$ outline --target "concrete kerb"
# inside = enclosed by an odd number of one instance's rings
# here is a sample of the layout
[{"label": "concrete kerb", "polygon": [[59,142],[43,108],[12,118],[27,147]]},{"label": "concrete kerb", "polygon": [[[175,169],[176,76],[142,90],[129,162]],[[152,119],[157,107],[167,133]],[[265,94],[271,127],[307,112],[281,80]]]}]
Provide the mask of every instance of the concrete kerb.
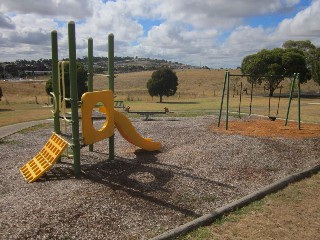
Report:
[{"label": "concrete kerb", "polygon": [[320,164],[283,178],[278,181],[242,198],[224,206],[217,209],[213,212],[202,216],[192,221],[173,229],[166,232],[151,239],[152,240],[164,240],[173,239],[179,236],[183,235],[196,229],[200,227],[209,225],[224,215],[238,209],[243,207],[254,201],[259,200],[263,198],[267,195],[278,191],[284,188],[290,184],[299,181],[303,179],[319,172],[320,170]]}]

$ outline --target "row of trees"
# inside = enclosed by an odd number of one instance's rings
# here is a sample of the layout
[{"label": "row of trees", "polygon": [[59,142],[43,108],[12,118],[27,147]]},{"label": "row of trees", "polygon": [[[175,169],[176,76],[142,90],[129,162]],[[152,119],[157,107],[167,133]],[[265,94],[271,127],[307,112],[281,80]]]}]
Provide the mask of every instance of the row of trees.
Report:
[{"label": "row of trees", "polygon": [[[52,66],[51,59],[40,59],[38,60],[17,60],[13,62],[0,62],[0,79],[13,78],[24,78],[28,76],[33,76],[35,71],[51,71]],[[176,68],[184,68],[189,67],[181,63],[164,60],[145,58],[132,57],[126,56],[127,57],[122,57],[114,56],[115,66],[115,71],[119,73],[126,72],[135,72],[149,70],[155,70],[160,68],[166,65],[166,66],[170,65]],[[108,71],[108,65],[107,67],[108,57],[93,57],[94,69],[94,73],[103,73]],[[87,67],[88,57],[84,57],[82,58],[77,58],[77,62],[82,63],[85,68]]]},{"label": "row of trees", "polygon": [[[284,76],[291,76],[295,73],[300,73],[300,82],[303,83],[311,79],[311,78],[320,85],[320,48],[318,48],[308,40],[302,41],[297,41],[289,40],[284,43],[282,47],[269,50],[264,49],[255,54],[249,55],[244,58],[241,65],[241,69],[242,73],[252,75],[248,80],[251,83],[255,83],[260,84],[264,81],[269,92],[269,96],[273,96],[274,91],[275,91],[284,78]],[[260,77],[262,76],[269,76],[267,77]]]},{"label": "row of trees", "polygon": [[51,69],[51,59],[40,59],[38,60],[17,60],[14,62],[4,62],[0,63],[0,78],[3,78],[2,79],[15,77],[24,78],[27,76],[26,71],[32,72],[33,71],[50,71]]}]

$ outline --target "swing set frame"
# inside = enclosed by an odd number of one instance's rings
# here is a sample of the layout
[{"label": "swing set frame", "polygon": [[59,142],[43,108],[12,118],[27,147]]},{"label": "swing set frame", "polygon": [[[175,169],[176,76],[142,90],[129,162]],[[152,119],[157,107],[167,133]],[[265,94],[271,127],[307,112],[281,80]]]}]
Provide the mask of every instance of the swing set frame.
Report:
[{"label": "swing set frame", "polygon": [[[281,75],[277,76],[273,75],[261,75],[239,74],[232,74],[228,71],[226,71],[225,74],[224,78],[224,82],[222,94],[219,114],[218,127],[220,127],[221,121],[222,111],[224,102],[225,94],[226,96],[226,130],[228,130],[229,114],[229,109],[230,87],[230,77],[247,77],[258,78],[276,77],[280,77],[284,78],[286,77],[290,78],[291,82],[291,86],[290,90],[289,99],[286,116],[285,123],[284,125],[287,126],[290,109],[294,90],[294,86],[297,80],[298,93],[297,91],[298,99],[298,128],[300,131],[301,127],[301,119],[300,92],[300,82],[299,73],[294,73],[294,75],[292,76],[287,76]],[[254,85],[253,81],[251,84],[250,103],[250,110],[249,115],[251,115],[252,108],[253,92],[253,83]],[[270,95],[269,98],[269,118],[274,121],[277,118],[278,114],[278,109],[277,112],[276,117],[271,117],[270,114]],[[240,116],[241,94],[241,90],[240,92],[239,115]],[[279,95],[278,108],[279,110],[280,99]],[[280,90],[280,94],[281,96],[281,88]],[[242,85],[241,83],[241,87],[242,89]]]}]

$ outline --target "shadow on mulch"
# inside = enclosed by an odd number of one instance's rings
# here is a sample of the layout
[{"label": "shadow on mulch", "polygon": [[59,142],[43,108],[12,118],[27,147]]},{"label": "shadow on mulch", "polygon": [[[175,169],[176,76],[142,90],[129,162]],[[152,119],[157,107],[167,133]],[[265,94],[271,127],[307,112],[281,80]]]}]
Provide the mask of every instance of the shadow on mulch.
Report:
[{"label": "shadow on mulch", "polygon": [[[180,206],[171,199],[166,197],[170,192],[167,186],[174,176],[185,177],[192,179],[192,181],[200,181],[204,184],[209,185],[215,185],[231,189],[235,188],[234,186],[204,178],[188,173],[187,169],[183,169],[177,166],[168,165],[159,162],[156,156],[158,152],[148,152],[141,150],[135,150],[136,159],[129,159],[118,157],[113,161],[100,161],[108,158],[108,154],[95,152],[90,158],[94,160],[94,158],[100,159],[99,162],[91,164],[82,164],[81,168],[82,170],[81,178],[90,180],[90,181],[101,184],[115,191],[122,191],[129,195],[175,211],[191,217],[200,217],[201,215],[185,206]],[[56,166],[44,175],[40,180],[43,181],[50,181],[71,179],[75,179],[72,169],[72,163],[62,162],[63,166]]]},{"label": "shadow on mulch", "polygon": [[[139,198],[143,200],[151,202],[160,206],[180,212],[186,216],[197,217],[201,216],[193,211],[166,201],[160,197],[150,195],[158,191],[167,193],[165,186],[172,178],[174,175],[173,171],[147,165],[151,163],[155,163],[157,160],[156,156],[157,152],[147,152],[139,150],[135,152],[136,155],[136,159],[129,159],[118,157],[113,161],[104,161],[93,164],[82,164],[81,168],[82,170],[81,178],[105,185],[114,191],[120,190],[135,198]],[[72,170],[72,163],[61,162],[65,167],[56,166],[49,171],[37,181],[49,181],[73,179],[75,178]],[[95,154],[104,155],[107,160],[108,155],[104,153],[97,153]]]},{"label": "shadow on mulch", "polygon": [[113,162],[100,162],[96,164],[92,164],[83,166],[84,175],[83,177],[97,183],[105,185],[115,191],[120,190],[135,198],[141,199],[163,207],[168,208],[181,213],[187,216],[199,217],[200,215],[191,210],[177,205],[165,200],[161,197],[162,193],[169,193],[165,186],[173,177],[174,173],[170,170],[151,165],[152,163],[156,164],[157,158],[156,159],[157,152],[135,151],[136,159],[128,159],[117,157]]}]

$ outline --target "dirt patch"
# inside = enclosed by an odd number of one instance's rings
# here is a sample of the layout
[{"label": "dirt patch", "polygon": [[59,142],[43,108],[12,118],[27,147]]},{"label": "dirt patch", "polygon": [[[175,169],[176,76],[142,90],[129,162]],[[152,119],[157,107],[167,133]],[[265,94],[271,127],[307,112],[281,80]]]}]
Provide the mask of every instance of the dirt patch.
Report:
[{"label": "dirt patch", "polygon": [[300,131],[298,128],[298,122],[288,122],[286,127],[284,120],[279,119],[272,121],[266,118],[248,117],[250,118],[239,119],[235,119],[228,122],[228,130],[225,129],[225,122],[221,122],[219,129],[216,124],[212,125],[212,130],[216,132],[230,134],[237,134],[245,136],[266,137],[273,137],[296,138],[300,139],[307,138],[311,138],[320,137],[320,124],[304,123],[300,123]]}]

